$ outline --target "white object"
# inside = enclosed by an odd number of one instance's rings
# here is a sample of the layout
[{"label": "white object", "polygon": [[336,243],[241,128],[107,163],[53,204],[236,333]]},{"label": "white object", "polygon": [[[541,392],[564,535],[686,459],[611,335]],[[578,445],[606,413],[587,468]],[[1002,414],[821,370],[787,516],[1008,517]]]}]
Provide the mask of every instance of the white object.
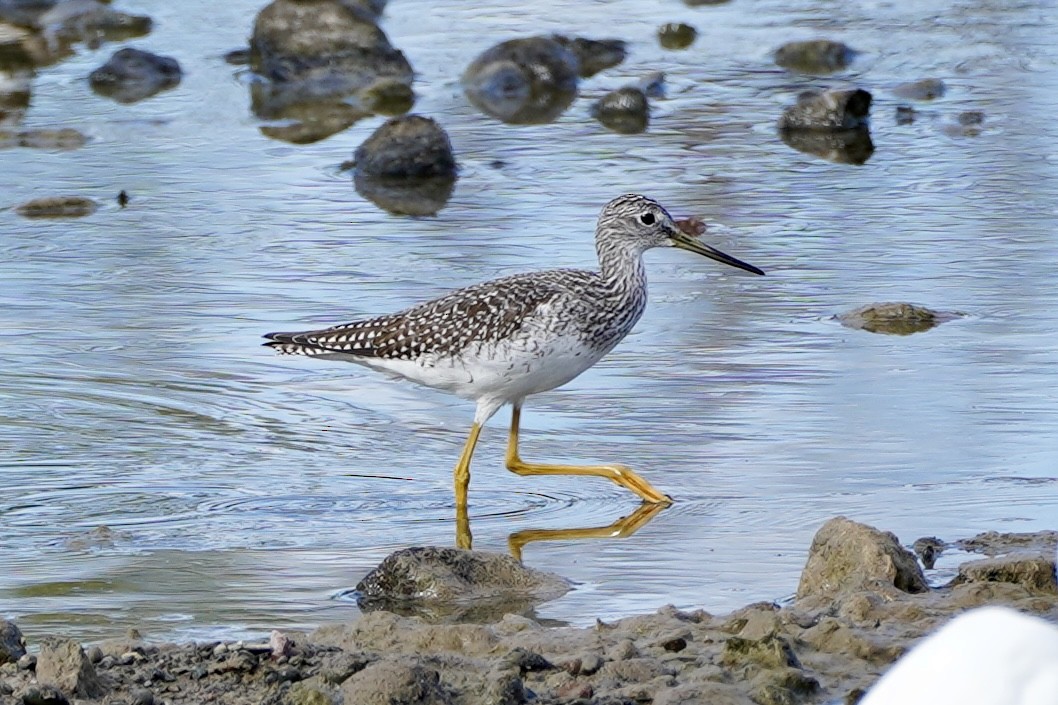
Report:
[{"label": "white object", "polygon": [[1058,625],[1003,607],[983,607],[963,614],[917,645],[888,671],[865,696],[859,705],[1058,705]]}]

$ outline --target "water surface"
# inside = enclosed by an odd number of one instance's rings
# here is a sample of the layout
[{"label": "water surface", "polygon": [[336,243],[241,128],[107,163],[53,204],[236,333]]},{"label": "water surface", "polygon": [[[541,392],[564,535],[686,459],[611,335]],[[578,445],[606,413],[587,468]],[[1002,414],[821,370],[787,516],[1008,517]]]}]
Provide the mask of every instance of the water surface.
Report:
[{"label": "water surface", "polygon": [[[261,333],[387,312],[464,284],[527,269],[593,265],[592,232],[598,209],[616,194],[638,190],[710,223],[709,242],[768,271],[759,279],[679,251],[648,254],[652,302],[635,332],[604,362],[563,389],[531,399],[523,417],[523,457],[542,460],[626,462],[679,501],[628,539],[530,543],[524,560],[580,582],[568,596],[538,608],[537,616],[579,624],[675,605],[720,611],[793,593],[814,530],[838,513],[896,532],[906,543],[926,533],[953,539],[985,530],[1037,530],[1058,524],[1058,245],[1054,225],[1058,210],[1058,59],[1047,2],[750,2],[691,8],[674,1],[463,5],[392,0],[382,26],[416,67],[417,112],[438,118],[452,138],[462,172],[450,203],[433,219],[389,216],[358,196],[340,165],[383,119],[371,117],[320,143],[298,146],[267,139],[249,110],[248,76],[224,63],[222,54],[245,43],[258,2],[120,5],[155,17],[155,32],[129,44],[179,58],[187,74],[179,88],[128,107],[91,94],[84,77],[117,47],[87,50],[38,74],[24,128],[75,126],[93,140],[77,152],[0,151],[0,206],[67,191],[106,202],[97,214],[75,221],[31,221],[0,211],[0,612],[33,634],[53,629],[95,640],[137,624],[155,638],[233,636],[354,618],[356,605],[337,598],[393,549],[455,538],[451,471],[473,414],[472,404],[391,381],[351,365],[278,358],[259,345]],[[479,51],[502,39],[546,30],[599,37],[599,27],[630,42],[629,60],[582,83],[582,95],[556,124],[512,128],[477,113],[461,94],[457,74]],[[505,550],[511,532],[607,525],[637,508],[634,496],[602,480],[516,477],[501,467],[508,413],[500,412],[482,436],[470,490],[475,548]],[[773,132],[777,115],[805,87],[856,85],[872,90],[874,154],[864,166],[836,164],[790,149]],[[594,98],[659,69],[668,75],[669,99],[655,103],[650,130],[641,136],[614,136],[586,116]],[[927,333],[894,338],[849,330],[830,319],[843,310],[890,299],[966,314]],[[839,38],[862,52],[849,71],[821,80],[787,74],[770,64],[769,51],[784,41],[820,36]],[[923,77],[944,78],[948,94],[918,108],[913,125],[896,124],[894,85]],[[701,32],[689,51],[665,52],[655,42],[657,24],[685,20]],[[945,130],[963,110],[984,110],[982,133],[972,137]],[[112,201],[121,188],[133,197],[127,209]]]}]

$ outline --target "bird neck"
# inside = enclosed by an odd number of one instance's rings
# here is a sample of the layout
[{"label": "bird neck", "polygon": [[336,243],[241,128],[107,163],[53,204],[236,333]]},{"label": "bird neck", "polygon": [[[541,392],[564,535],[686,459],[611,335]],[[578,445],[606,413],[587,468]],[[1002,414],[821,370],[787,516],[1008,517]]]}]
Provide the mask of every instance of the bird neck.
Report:
[{"label": "bird neck", "polygon": [[600,275],[608,290],[618,297],[638,297],[646,290],[646,273],[641,250],[615,243],[602,241],[597,243],[597,250],[600,266]]}]

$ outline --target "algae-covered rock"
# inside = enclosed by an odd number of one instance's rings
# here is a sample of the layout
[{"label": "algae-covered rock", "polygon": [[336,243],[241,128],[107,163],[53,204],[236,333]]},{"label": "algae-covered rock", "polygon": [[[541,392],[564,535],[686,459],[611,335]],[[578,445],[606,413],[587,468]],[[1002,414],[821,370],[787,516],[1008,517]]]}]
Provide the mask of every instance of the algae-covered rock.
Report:
[{"label": "algae-covered rock", "polygon": [[929,589],[921,569],[913,554],[901,546],[898,540],[893,534],[854,522],[844,517],[837,517],[826,522],[817,532],[810,547],[807,562],[801,576],[796,595],[799,601],[808,598],[830,598],[871,585],[891,586],[904,593],[922,593]]},{"label": "algae-covered rock", "polygon": [[427,546],[410,548],[392,553],[356,586],[363,602],[400,602],[404,601],[461,602],[516,597],[553,598],[566,592],[570,585],[560,576],[526,567],[509,555],[449,548]]},{"label": "algae-covered rock", "polygon": [[27,218],[46,218],[83,217],[95,212],[98,206],[96,202],[88,198],[76,196],[54,196],[34,199],[20,205],[16,209],[16,213]]},{"label": "algae-covered rock", "polygon": [[659,43],[663,48],[673,50],[679,50],[684,49],[692,45],[697,37],[697,30],[691,25],[684,23],[667,23],[659,28],[657,32]]},{"label": "algae-covered rock", "polygon": [[907,303],[888,302],[868,305],[840,314],[836,318],[843,325],[850,328],[864,330],[874,333],[897,335],[907,335],[928,330],[945,321],[955,317],[955,314],[937,312],[928,308]]},{"label": "algae-covered rock", "polygon": [[824,39],[788,42],[775,50],[773,57],[776,64],[791,71],[809,74],[827,74],[842,70],[848,66],[856,55],[855,51],[841,42]]}]

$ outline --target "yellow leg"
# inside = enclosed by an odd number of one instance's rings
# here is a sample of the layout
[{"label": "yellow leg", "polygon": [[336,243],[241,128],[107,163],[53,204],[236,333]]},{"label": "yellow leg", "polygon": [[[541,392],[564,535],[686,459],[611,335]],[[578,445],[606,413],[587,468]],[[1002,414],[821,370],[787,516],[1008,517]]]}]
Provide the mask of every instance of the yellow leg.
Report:
[{"label": "yellow leg", "polygon": [[456,547],[462,549],[471,550],[473,538],[470,528],[469,517],[466,504],[456,506]]},{"label": "yellow leg", "polygon": [[511,426],[506,456],[506,465],[507,469],[520,475],[570,475],[604,477],[630,490],[649,503],[669,504],[673,499],[653,488],[648,482],[626,466],[616,464],[612,465],[586,466],[531,464],[521,460],[517,450],[520,419],[520,405],[513,406]]},{"label": "yellow leg", "polygon": [[472,426],[459,460],[454,470],[456,507],[467,507],[467,499],[470,476],[470,464],[481,430],[481,425],[475,422]]}]

